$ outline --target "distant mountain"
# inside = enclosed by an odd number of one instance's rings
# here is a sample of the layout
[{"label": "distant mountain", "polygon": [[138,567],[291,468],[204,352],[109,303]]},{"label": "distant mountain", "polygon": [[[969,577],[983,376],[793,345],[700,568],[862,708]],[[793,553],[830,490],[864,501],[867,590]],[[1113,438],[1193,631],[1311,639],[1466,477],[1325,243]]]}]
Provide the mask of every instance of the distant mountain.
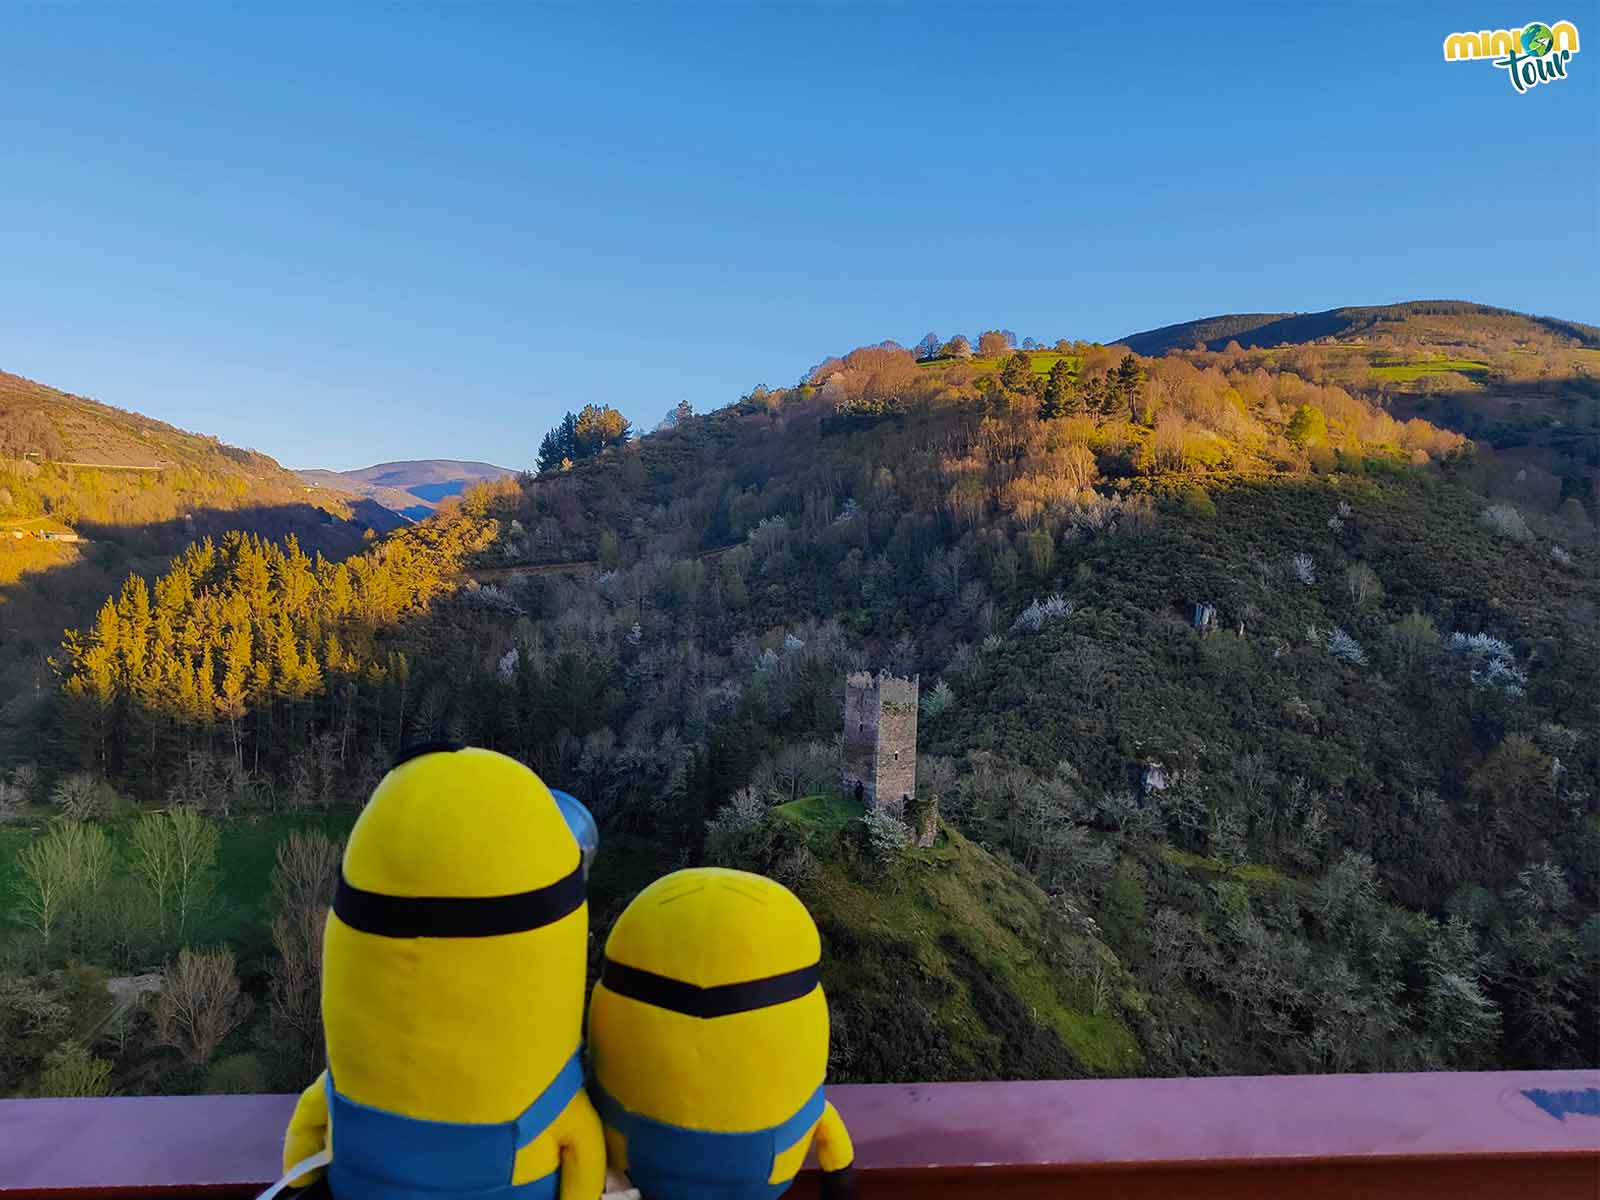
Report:
[{"label": "distant mountain", "polygon": [[1522,325],[1532,341],[1555,335],[1588,348],[1600,347],[1600,328],[1571,321],[1529,315],[1476,303],[1443,300],[1409,302],[1385,306],[1345,307],[1310,313],[1261,313],[1212,316],[1131,334],[1115,340],[1140,354],[1159,355],[1171,349],[1191,349],[1199,341],[1209,350],[1221,350],[1232,340],[1245,349],[1312,342],[1326,337],[1345,342],[1371,334],[1387,333],[1425,317],[1458,321],[1467,333],[1485,317],[1501,327]]},{"label": "distant mountain", "polygon": [[460,494],[473,484],[515,475],[516,471],[484,462],[432,459],[380,463],[366,468],[342,472],[314,469],[297,471],[302,480],[315,486],[334,489],[359,495],[411,520],[419,520],[431,514],[445,498]]}]

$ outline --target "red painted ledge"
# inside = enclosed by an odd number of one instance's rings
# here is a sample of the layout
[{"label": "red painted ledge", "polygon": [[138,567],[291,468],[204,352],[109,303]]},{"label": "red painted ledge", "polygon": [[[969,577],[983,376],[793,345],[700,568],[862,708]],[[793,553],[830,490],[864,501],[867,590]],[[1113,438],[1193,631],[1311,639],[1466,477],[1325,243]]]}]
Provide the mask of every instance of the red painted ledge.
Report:
[{"label": "red painted ledge", "polygon": [[[1073,1200],[1290,1196],[1295,1200],[1388,1196],[1600,1200],[1600,1071],[1566,1071],[845,1086],[828,1089],[855,1137],[861,1198],[971,1196],[995,1188],[1009,1195],[1070,1196]],[[0,1101],[0,1198],[22,1200],[62,1197],[249,1196],[276,1176],[281,1135],[294,1099],[287,1095]],[[800,1200],[815,1193],[815,1180],[807,1174],[792,1194]]]}]

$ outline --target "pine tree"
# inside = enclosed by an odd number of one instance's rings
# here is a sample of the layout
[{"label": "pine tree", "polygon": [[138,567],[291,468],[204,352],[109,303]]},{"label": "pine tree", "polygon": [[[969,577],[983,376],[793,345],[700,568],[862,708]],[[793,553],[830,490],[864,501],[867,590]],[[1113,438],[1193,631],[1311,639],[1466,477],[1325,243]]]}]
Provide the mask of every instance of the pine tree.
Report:
[{"label": "pine tree", "polygon": [[1039,410],[1040,419],[1049,420],[1069,415],[1074,404],[1078,403],[1076,373],[1069,359],[1063,357],[1054,364],[1049,372]]},{"label": "pine tree", "polygon": [[1112,377],[1116,397],[1127,409],[1129,422],[1136,422],[1138,418],[1137,403],[1140,389],[1145,377],[1144,370],[1135,354],[1129,353],[1123,357]]},{"label": "pine tree", "polygon": [[1000,373],[1000,385],[1010,396],[1018,397],[1031,392],[1034,377],[1031,362],[1031,356],[1019,350],[1007,359]]},{"label": "pine tree", "polygon": [[575,460],[581,456],[578,449],[578,415],[568,411],[556,428],[546,433],[541,441],[536,467],[542,473],[559,468],[564,460]]},{"label": "pine tree", "polygon": [[243,768],[243,762],[239,723],[246,711],[246,699],[251,679],[252,651],[249,627],[235,626],[230,632],[225,651],[222,684],[216,696],[217,710],[228,719],[236,766]]}]

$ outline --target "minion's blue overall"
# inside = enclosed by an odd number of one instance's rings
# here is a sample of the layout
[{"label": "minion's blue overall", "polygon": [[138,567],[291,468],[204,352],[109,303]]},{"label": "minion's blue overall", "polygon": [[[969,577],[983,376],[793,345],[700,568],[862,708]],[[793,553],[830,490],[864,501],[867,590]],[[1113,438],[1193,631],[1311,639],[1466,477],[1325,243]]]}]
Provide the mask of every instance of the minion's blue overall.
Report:
[{"label": "minion's blue overall", "polygon": [[824,1090],[820,1085],[798,1112],[778,1126],[750,1132],[728,1133],[696,1130],[658,1121],[629,1111],[591,1079],[587,1091],[605,1123],[625,1136],[627,1148],[627,1175],[647,1200],[775,1200],[789,1189],[793,1181],[769,1182],[776,1157],[803,1139],[822,1118],[825,1104]]},{"label": "minion's blue overall", "polygon": [[457,1123],[414,1118],[366,1106],[339,1094],[330,1071],[327,1080],[332,1152],[326,1183],[335,1200],[558,1200],[559,1170],[526,1183],[512,1184],[515,1156],[549,1127],[583,1087],[584,1077],[580,1056],[576,1051],[549,1085],[515,1120],[497,1123]]}]

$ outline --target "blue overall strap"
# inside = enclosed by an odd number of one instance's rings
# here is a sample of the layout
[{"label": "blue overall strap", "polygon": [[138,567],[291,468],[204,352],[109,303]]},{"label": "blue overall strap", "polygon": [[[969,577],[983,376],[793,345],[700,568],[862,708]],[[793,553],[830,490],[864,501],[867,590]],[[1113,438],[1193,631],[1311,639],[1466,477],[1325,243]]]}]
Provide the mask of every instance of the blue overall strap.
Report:
[{"label": "blue overall strap", "polygon": [[591,1079],[588,1090],[607,1125],[626,1138],[628,1175],[639,1189],[653,1200],[777,1200],[793,1181],[769,1182],[778,1155],[800,1143],[821,1117],[825,1103],[820,1085],[796,1114],[774,1126],[742,1132],[722,1132],[693,1129],[661,1121],[630,1111]]},{"label": "blue overall strap", "polygon": [[633,1114],[612,1097],[603,1087],[597,1078],[591,1078],[588,1082],[588,1093],[604,1124],[608,1124],[620,1132],[627,1134]]},{"label": "blue overall strap", "polygon": [[[808,1133],[822,1117],[825,1107],[825,1087],[821,1084],[795,1114],[778,1125],[767,1130],[749,1131],[754,1134],[770,1134],[774,1148],[780,1151],[790,1148]],[[604,1122],[628,1137],[642,1123],[665,1127],[668,1123],[655,1121],[627,1109],[599,1084],[599,1080],[590,1080],[589,1095]],[[742,1137],[748,1134],[708,1134],[714,1137]]]},{"label": "blue overall strap", "polygon": [[326,1078],[334,1155],[329,1167],[329,1185],[341,1200],[556,1200],[559,1170],[523,1184],[512,1185],[515,1155],[549,1129],[582,1087],[583,1075],[579,1051],[575,1051],[545,1088],[516,1119],[502,1122],[445,1122],[407,1116],[360,1104],[338,1092],[330,1070]]},{"label": "blue overall strap", "polygon": [[515,1121],[516,1144],[519,1150],[528,1145],[549,1128],[583,1087],[584,1071],[580,1046],[566,1062],[556,1076]]},{"label": "blue overall strap", "polygon": [[802,1138],[820,1121],[825,1109],[824,1087],[820,1085],[796,1114],[778,1126],[773,1130],[774,1144],[781,1151],[790,1148]]}]

